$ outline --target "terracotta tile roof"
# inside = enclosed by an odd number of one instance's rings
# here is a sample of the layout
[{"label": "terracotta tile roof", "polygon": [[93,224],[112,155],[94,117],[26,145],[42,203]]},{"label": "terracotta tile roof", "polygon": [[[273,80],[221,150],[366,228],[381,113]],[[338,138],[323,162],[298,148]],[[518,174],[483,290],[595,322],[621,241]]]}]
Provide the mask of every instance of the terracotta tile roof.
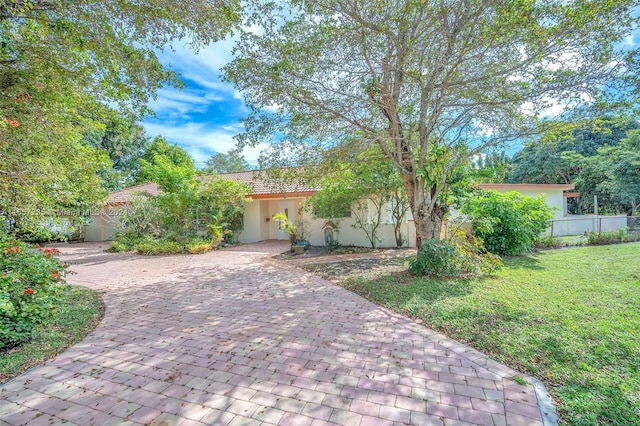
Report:
[{"label": "terracotta tile roof", "polygon": [[[301,193],[308,193],[317,191],[317,188],[306,186],[293,176],[281,174],[281,176],[269,179],[265,171],[251,171],[237,172],[220,174],[221,177],[235,181],[249,184],[252,189],[251,196],[257,196],[280,195],[286,194],[290,196]],[[118,204],[130,202],[138,193],[147,193],[154,196],[161,192],[158,184],[151,182],[134,186],[109,193],[106,204]],[[202,180],[206,180],[209,175],[205,175]]]},{"label": "terracotta tile roof", "polygon": [[236,172],[220,174],[221,177],[235,181],[249,184],[253,189],[252,195],[286,194],[290,194],[314,192],[319,188],[314,188],[306,185],[300,181],[300,179],[291,174],[287,174],[286,170],[278,176],[267,176],[267,172],[256,170],[250,171]]},{"label": "terracotta tile roof", "polygon": [[143,193],[147,193],[153,196],[157,196],[160,191],[158,184],[152,182],[147,183],[134,186],[120,190],[111,192],[108,196],[106,203],[109,204],[114,204],[127,203],[131,201],[137,194]]}]

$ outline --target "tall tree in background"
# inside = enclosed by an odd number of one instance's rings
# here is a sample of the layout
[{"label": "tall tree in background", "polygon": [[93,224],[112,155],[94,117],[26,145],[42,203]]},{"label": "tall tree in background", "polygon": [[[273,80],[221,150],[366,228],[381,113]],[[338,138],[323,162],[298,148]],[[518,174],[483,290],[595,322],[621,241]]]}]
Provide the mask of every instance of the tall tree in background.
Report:
[{"label": "tall tree in background", "polygon": [[164,170],[169,168],[169,166],[192,171],[195,176],[195,164],[193,160],[184,149],[174,144],[170,144],[161,136],[157,136],[141,156],[139,160],[139,168],[134,176],[134,183],[139,184],[156,181],[158,174],[153,170]]},{"label": "tall tree in background", "polygon": [[622,139],[626,137],[627,132],[637,129],[640,125],[635,119],[622,117],[602,117],[574,124],[543,136],[539,142],[531,142],[513,156],[513,166],[507,177],[507,182],[518,183],[568,184],[575,184],[580,196],[575,199],[575,205],[568,206],[577,214],[583,214],[593,208],[593,196],[597,194],[603,211],[615,212],[621,210],[620,199],[610,190],[611,186],[605,183],[609,178],[612,165],[610,159],[605,157],[610,150],[602,150],[606,147],[617,147]]},{"label": "tall tree in background", "polygon": [[598,149],[598,155],[591,157],[597,165],[598,169],[605,177],[595,188],[597,192],[608,196],[630,215],[636,216],[640,202],[640,130],[632,130],[615,146],[604,146]]},{"label": "tall tree in background", "polygon": [[0,147],[0,210],[20,222],[42,222],[41,218],[30,219],[33,211],[48,211],[50,216],[60,209],[83,209],[98,203],[107,193],[100,190],[100,180],[95,174],[103,174],[109,167],[109,160],[102,150],[82,142],[83,135],[93,130],[101,131],[109,117],[105,105],[116,106],[125,115],[137,117],[148,112],[147,103],[161,86],[168,84],[181,85],[175,73],[162,67],[153,49],[164,49],[173,41],[190,42],[196,48],[225,35],[237,17],[239,2],[232,0],[199,0],[184,2],[161,0],[147,0],[132,2],[124,0],[72,1],[25,0],[0,0]]},{"label": "tall tree in background", "polygon": [[216,153],[206,160],[204,171],[208,173],[223,173],[238,172],[248,170],[250,167],[244,157],[239,150],[236,149],[230,150],[226,153]]},{"label": "tall tree in background", "polygon": [[234,60],[225,67],[225,76],[243,92],[253,112],[245,122],[247,131],[240,139],[240,144],[272,143],[274,130],[286,134],[282,141],[333,146],[357,137],[365,148],[375,145],[400,171],[414,219],[418,249],[427,238],[439,238],[442,219],[447,210],[440,196],[447,187],[448,173],[488,146],[496,146],[547,130],[555,124],[554,119],[540,120],[556,99],[563,112],[556,117],[566,121],[576,118],[570,113],[588,100],[592,107],[624,106],[637,83],[635,54],[617,49],[616,44],[636,28],[635,0],[602,1],[566,0],[533,1],[525,0],[403,0],[394,2],[363,0],[295,0],[288,2],[249,2],[247,24],[260,25],[260,31],[244,30],[237,45]]},{"label": "tall tree in background", "polygon": [[146,135],[143,127],[132,119],[123,117],[113,110],[108,118],[100,120],[102,125],[98,128],[92,128],[84,133],[83,140],[88,146],[96,148],[107,153],[112,164],[110,168],[99,170],[99,175],[103,180],[103,187],[110,191],[121,189],[133,183],[134,176],[139,173],[140,160],[151,143],[151,139]]},{"label": "tall tree in background", "polygon": [[511,164],[511,159],[504,150],[500,151],[492,149],[490,151],[478,154],[476,158],[471,158],[471,168],[476,181],[484,183],[497,183],[504,182],[509,173]]}]

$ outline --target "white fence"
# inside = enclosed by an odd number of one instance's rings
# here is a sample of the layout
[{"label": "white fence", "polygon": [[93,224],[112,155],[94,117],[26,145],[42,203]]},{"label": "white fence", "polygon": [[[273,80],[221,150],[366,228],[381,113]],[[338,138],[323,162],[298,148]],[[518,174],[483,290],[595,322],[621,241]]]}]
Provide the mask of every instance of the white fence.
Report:
[{"label": "white fence", "polygon": [[637,219],[631,218],[625,215],[611,216],[587,215],[585,216],[570,216],[560,219],[554,219],[550,221],[550,225],[547,231],[547,235],[556,236],[581,235],[590,232],[601,232],[616,231],[621,228],[625,229],[633,224],[628,223],[628,219]]}]

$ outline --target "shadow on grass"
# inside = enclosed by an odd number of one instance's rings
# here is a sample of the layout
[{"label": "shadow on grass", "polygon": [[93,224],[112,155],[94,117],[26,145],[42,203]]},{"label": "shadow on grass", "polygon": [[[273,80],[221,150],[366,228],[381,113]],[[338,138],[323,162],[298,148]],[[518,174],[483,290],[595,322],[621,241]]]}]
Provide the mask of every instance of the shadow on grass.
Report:
[{"label": "shadow on grass", "polygon": [[541,266],[541,262],[538,259],[539,254],[527,254],[529,255],[515,256],[506,256],[503,258],[505,266],[511,269],[518,269],[541,270],[545,269]]},{"label": "shadow on grass", "polygon": [[365,278],[351,278],[345,280],[339,285],[376,303],[412,317],[421,316],[421,311],[443,299],[465,297],[471,293],[477,280],[473,279],[457,279],[443,280],[423,278],[417,278],[407,271],[401,271],[388,274],[372,280]]}]

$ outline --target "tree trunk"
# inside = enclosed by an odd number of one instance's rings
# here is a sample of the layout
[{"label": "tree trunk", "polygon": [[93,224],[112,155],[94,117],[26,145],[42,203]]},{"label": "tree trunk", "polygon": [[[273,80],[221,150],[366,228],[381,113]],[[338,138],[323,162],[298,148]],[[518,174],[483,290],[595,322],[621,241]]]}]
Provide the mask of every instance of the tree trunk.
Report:
[{"label": "tree trunk", "polygon": [[404,244],[404,240],[402,234],[402,221],[398,220],[394,223],[394,233],[395,237],[396,245],[397,248],[401,248]]},{"label": "tree trunk", "polygon": [[403,180],[405,185],[408,201],[413,217],[414,223],[416,230],[416,247],[419,252],[427,239],[440,239],[444,217],[448,210],[447,206],[442,206],[431,202],[431,191],[427,192],[423,182],[415,177],[408,176],[403,174]]}]

